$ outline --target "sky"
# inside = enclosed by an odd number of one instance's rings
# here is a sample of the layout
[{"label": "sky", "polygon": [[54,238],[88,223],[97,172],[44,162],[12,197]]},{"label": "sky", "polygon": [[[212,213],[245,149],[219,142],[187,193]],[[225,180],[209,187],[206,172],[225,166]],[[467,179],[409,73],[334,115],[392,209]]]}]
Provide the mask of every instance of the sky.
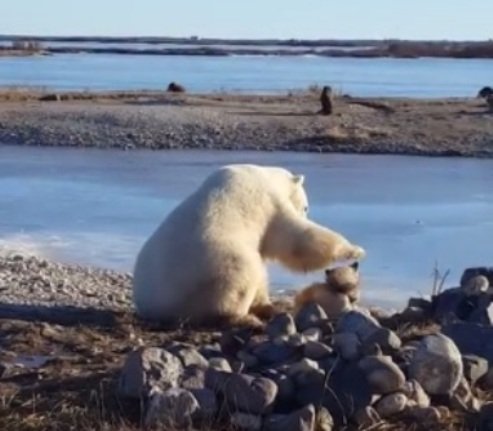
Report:
[{"label": "sky", "polygon": [[29,0],[0,0],[0,34],[53,35],[149,36],[173,36],[186,37],[194,35],[202,37],[237,38],[377,39],[385,38],[449,40],[483,40],[493,38],[493,0],[269,0]]}]

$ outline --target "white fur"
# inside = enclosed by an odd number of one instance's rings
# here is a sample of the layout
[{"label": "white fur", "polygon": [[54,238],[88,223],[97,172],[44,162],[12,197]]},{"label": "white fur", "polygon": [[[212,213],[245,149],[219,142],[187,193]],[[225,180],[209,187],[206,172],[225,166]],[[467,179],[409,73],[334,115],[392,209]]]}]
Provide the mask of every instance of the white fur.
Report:
[{"label": "white fur", "polygon": [[144,245],[138,256],[134,273],[134,300],[138,313],[145,318],[163,320],[183,320],[201,321],[220,317],[241,318],[255,312],[256,307],[269,306],[267,271],[265,267],[265,259],[276,259],[294,270],[303,271],[321,269],[340,259],[359,259],[365,254],[362,248],[353,245],[340,235],[307,220],[306,213],[308,202],[303,186],[304,177],[281,168],[250,165],[230,165],[219,169],[207,178],[200,188],[179,205],[166,219]]}]

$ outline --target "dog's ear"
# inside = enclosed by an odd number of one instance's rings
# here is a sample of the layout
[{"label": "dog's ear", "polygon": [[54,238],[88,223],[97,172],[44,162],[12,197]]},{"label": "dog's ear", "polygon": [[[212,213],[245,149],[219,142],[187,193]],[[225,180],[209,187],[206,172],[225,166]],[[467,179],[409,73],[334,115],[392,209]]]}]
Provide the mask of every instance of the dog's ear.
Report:
[{"label": "dog's ear", "polygon": [[335,269],[326,269],[325,272],[325,276],[328,277],[329,277],[334,270]]},{"label": "dog's ear", "polygon": [[351,268],[355,270],[356,271],[358,271],[359,267],[359,262],[355,261],[357,262],[354,262],[351,266]]}]

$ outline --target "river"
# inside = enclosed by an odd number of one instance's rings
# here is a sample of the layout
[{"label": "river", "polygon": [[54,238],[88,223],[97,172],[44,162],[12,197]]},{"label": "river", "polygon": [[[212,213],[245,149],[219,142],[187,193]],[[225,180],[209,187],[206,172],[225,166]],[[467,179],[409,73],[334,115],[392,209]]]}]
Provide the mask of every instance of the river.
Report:
[{"label": "river", "polygon": [[233,56],[225,57],[130,55],[120,54],[86,54],[82,53],[47,56],[0,57],[0,86],[35,87],[52,90],[122,90],[165,89],[170,81],[176,81],[184,85],[189,91],[207,93],[225,91],[264,93],[276,93],[304,89],[314,85],[331,85],[337,92],[359,96],[417,97],[426,98],[455,97],[474,97],[482,86],[492,85],[493,60],[483,59],[441,59],[437,58],[403,59],[382,58],[370,59],[346,58],[331,58],[316,56]]}]

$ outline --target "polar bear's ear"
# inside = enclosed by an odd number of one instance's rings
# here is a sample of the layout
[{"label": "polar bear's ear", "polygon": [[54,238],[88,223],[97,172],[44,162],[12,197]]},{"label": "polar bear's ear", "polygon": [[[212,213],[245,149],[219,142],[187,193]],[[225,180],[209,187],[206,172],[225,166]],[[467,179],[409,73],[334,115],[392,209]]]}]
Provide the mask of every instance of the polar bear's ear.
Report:
[{"label": "polar bear's ear", "polygon": [[294,175],[293,178],[293,182],[296,184],[303,185],[305,179],[304,175]]}]

